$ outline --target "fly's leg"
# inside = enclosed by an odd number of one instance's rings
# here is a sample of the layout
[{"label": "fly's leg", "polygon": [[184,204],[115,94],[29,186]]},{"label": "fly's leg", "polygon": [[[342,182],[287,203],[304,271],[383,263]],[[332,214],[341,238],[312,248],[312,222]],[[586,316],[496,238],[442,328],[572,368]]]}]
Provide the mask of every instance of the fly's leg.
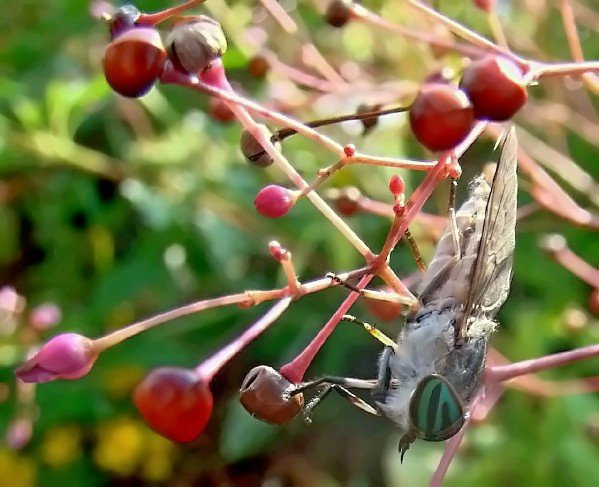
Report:
[{"label": "fly's leg", "polygon": [[427,267],[423,260],[420,252],[418,248],[417,244],[408,228],[406,229],[404,237],[407,242],[413,257],[419,270],[422,272],[426,271]]},{"label": "fly's leg", "polygon": [[329,376],[324,376],[324,377],[297,385],[288,393],[291,395],[295,395],[318,387],[322,385],[338,385],[345,388],[371,390],[376,388],[378,382],[376,379],[370,380],[345,377]]},{"label": "fly's leg", "polygon": [[372,396],[376,403],[377,402],[384,403],[391,385],[391,381],[392,375],[389,363],[391,356],[396,353],[393,347],[386,346],[382,353],[379,360],[379,370],[376,389],[372,391]]},{"label": "fly's leg", "polygon": [[369,404],[345,388],[337,384],[331,384],[329,383],[313,398],[310,401],[304,408],[302,413],[305,423],[311,423],[311,415],[314,410],[331,391],[335,391],[354,406],[367,413],[378,416],[381,414]]},{"label": "fly's leg", "polygon": [[359,289],[354,286],[333,273],[327,273],[326,277],[354,292],[360,293],[361,297],[401,304],[410,307],[414,306],[414,298],[402,295],[392,292],[375,291],[366,289]]},{"label": "fly's leg", "polygon": [[358,324],[364,328],[368,333],[386,346],[397,352],[398,351],[398,347],[397,343],[382,332],[372,325],[368,323],[362,321],[355,317],[351,315],[343,315],[340,321],[345,321]]},{"label": "fly's leg", "polygon": [[450,222],[451,233],[454,246],[454,255],[457,260],[461,259],[461,252],[460,237],[458,229],[455,207],[457,180],[452,178],[450,185],[450,190],[448,208],[448,214]]}]

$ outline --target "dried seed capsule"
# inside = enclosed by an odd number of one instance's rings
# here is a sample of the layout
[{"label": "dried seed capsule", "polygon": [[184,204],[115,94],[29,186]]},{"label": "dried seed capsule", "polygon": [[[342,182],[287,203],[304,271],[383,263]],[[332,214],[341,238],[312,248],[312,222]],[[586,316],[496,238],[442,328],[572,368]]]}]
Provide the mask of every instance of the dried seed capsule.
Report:
[{"label": "dried seed capsule", "polygon": [[[273,163],[273,159],[271,157],[249,131],[243,130],[241,135],[240,146],[242,152],[248,164],[255,166],[264,168],[269,166]],[[273,135],[265,125],[261,124],[260,129],[269,140]],[[276,143],[275,145],[279,150],[280,144]]]},{"label": "dried seed capsule", "polygon": [[240,389],[240,402],[248,412],[258,419],[271,424],[283,424],[289,421],[302,410],[304,403],[303,394],[289,395],[289,391],[293,388],[293,384],[276,370],[268,366],[262,365],[254,368],[247,374]]},{"label": "dried seed capsule", "polygon": [[[363,135],[365,135],[378,125],[378,115],[373,116],[361,119],[361,122],[363,126]],[[380,111],[383,105],[379,104],[373,105],[364,104],[360,104],[357,109],[356,112],[358,115],[366,113]]]},{"label": "dried seed capsule", "polygon": [[169,58],[177,70],[191,74],[195,74],[204,70],[215,60],[223,55],[227,48],[227,42],[220,24],[215,20],[206,16],[198,16],[174,25],[166,40],[166,47]]}]

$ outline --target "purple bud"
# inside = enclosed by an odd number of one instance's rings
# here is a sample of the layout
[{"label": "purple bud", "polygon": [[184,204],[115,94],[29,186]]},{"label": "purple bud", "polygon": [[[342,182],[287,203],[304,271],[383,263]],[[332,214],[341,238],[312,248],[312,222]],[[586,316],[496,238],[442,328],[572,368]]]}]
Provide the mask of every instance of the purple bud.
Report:
[{"label": "purple bud", "polygon": [[31,357],[20,367],[15,372],[18,378],[25,382],[32,383],[40,383],[52,381],[58,379],[77,379],[87,374],[92,367],[98,355],[93,346],[93,341],[86,337],[72,333],[66,333],[54,337],[44,344],[40,350]]}]

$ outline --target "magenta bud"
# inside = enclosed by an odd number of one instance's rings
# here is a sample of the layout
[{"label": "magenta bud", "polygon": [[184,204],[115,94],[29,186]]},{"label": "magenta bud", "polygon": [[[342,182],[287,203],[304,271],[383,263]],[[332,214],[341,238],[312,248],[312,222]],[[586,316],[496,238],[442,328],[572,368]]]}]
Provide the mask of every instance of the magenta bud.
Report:
[{"label": "magenta bud", "polygon": [[92,340],[84,336],[72,333],[66,333],[55,336],[42,346],[40,350],[31,357],[19,368],[15,372],[19,379],[28,383],[42,383],[60,379],[74,380],[86,375],[92,367],[98,355],[94,349]]},{"label": "magenta bud", "polygon": [[257,195],[254,201],[254,205],[258,212],[267,217],[272,218],[278,218],[286,215],[295,203],[296,199],[294,193],[286,188],[276,185],[268,185],[261,190]]}]

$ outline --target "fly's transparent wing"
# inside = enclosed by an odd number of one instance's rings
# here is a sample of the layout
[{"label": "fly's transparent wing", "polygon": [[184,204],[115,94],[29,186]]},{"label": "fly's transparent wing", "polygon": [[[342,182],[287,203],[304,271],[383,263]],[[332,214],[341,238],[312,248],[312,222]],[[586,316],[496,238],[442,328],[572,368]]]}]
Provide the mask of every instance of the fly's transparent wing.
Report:
[{"label": "fly's transparent wing", "polygon": [[515,243],[515,237],[517,182],[517,139],[513,126],[507,134],[502,145],[500,159],[496,169],[485,211],[485,217],[469,292],[460,328],[463,334],[472,317],[484,315],[492,319],[508,296],[512,271],[512,260]]}]

